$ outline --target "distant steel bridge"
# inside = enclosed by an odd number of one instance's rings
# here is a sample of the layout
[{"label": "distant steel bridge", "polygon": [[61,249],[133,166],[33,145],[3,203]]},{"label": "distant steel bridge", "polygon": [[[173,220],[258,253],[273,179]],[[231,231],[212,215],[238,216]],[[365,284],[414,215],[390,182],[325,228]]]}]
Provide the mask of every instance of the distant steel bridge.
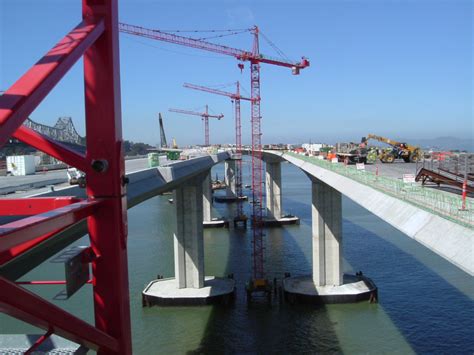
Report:
[{"label": "distant steel bridge", "polygon": [[59,117],[56,123],[53,127],[38,123],[28,118],[23,124],[25,126],[39,133],[47,136],[57,141],[62,142],[76,144],[76,145],[85,146],[86,139],[78,134],[75,128],[71,117]]}]

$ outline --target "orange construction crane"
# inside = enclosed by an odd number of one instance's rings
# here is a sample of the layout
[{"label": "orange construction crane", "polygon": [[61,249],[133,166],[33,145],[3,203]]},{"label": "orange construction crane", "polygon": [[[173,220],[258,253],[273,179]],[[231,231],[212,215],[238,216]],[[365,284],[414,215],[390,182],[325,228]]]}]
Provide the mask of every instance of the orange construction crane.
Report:
[{"label": "orange construction crane", "polygon": [[206,105],[205,108],[205,112],[198,112],[186,110],[171,108],[168,110],[171,112],[175,112],[190,115],[200,116],[202,119],[204,123],[205,133],[205,141],[204,145],[206,146],[210,146],[209,139],[209,118],[216,118],[219,120],[223,118],[224,116],[223,114],[217,115],[212,115],[208,113],[208,105]]}]

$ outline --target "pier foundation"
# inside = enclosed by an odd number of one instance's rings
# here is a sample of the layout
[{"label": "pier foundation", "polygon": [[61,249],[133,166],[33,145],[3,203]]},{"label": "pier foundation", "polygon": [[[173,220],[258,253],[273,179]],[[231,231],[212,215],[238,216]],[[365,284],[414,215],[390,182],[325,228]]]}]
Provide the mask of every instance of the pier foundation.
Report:
[{"label": "pier foundation", "polygon": [[222,298],[234,292],[235,285],[233,280],[216,278],[211,276],[205,277],[204,270],[203,213],[203,183],[207,174],[203,174],[186,182],[175,190],[174,195],[176,210],[176,231],[174,235],[174,255],[175,277],[168,279],[158,279],[151,282],[143,292],[144,304],[205,304],[218,301]]},{"label": "pier foundation", "polygon": [[355,275],[343,274],[342,267],[343,250],[342,245],[342,209],[340,192],[318,179],[311,177],[312,183],[312,240],[313,262],[313,273],[309,276],[292,277],[284,279],[283,284],[286,299],[291,302],[298,301],[318,303],[346,303],[364,300],[377,300],[377,289],[374,283],[368,278],[360,274]]}]

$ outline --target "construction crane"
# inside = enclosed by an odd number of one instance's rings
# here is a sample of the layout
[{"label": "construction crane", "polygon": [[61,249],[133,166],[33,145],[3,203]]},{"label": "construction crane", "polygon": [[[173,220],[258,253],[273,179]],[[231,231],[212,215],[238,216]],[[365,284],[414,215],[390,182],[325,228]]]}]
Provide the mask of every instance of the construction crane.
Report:
[{"label": "construction crane", "polygon": [[245,226],[247,218],[244,213],[242,199],[243,201],[242,182],[242,159],[241,161],[242,153],[241,126],[241,119],[240,100],[244,100],[251,101],[251,98],[240,96],[240,84],[238,80],[236,83],[236,92],[234,93],[224,91],[206,87],[188,83],[184,83],[183,87],[206,92],[231,98],[232,102],[235,103],[235,124],[236,152],[240,157],[236,161],[237,164],[235,177],[237,200],[237,213],[234,219],[234,223],[236,226],[243,223]]},{"label": "construction crane", "polygon": [[419,161],[422,157],[422,152],[420,148],[406,143],[402,143],[391,139],[376,135],[372,134],[368,134],[367,137],[362,137],[362,143],[366,143],[369,139],[373,139],[390,145],[393,149],[383,150],[379,155],[379,159],[384,163],[393,163],[396,158],[402,158],[406,163]]},{"label": "construction crane", "polygon": [[168,146],[164,129],[162,116],[160,112],[159,114],[159,118],[160,134],[160,147],[163,148],[168,148]]},{"label": "construction crane", "polygon": [[200,116],[202,119],[204,123],[205,135],[205,141],[204,146],[209,146],[210,145],[209,140],[209,118],[216,118],[219,120],[223,118],[225,116],[222,114],[216,115],[212,115],[208,113],[208,105],[206,105],[205,108],[205,112],[198,112],[186,110],[171,108],[168,110],[171,112],[175,112],[190,115]]},{"label": "construction crane", "polygon": [[[261,117],[260,106],[261,102],[260,87],[260,67],[261,63],[291,68],[293,75],[298,75],[300,71],[310,65],[309,60],[304,57],[298,62],[282,59],[276,59],[260,53],[259,46],[259,28],[255,26],[247,31],[252,33],[254,38],[252,51],[247,51],[217,44],[194,38],[186,37],[166,32],[123,23],[119,23],[119,31],[124,33],[166,42],[231,56],[242,62],[250,61],[251,103],[252,163],[252,197],[253,251],[253,279],[249,282],[248,295],[261,291],[268,292],[269,284],[265,278],[264,265],[263,202],[263,170],[261,136]],[[242,70],[245,66],[239,62],[238,67]],[[270,42],[275,49],[279,50]]]}]

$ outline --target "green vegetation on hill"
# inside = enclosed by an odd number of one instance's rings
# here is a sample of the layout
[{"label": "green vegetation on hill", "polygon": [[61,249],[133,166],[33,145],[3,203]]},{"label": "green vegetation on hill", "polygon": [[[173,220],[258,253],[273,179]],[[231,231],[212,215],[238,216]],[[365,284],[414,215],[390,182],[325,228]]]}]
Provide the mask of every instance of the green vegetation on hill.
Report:
[{"label": "green vegetation on hill", "polygon": [[153,148],[151,145],[145,143],[139,142],[135,143],[131,141],[125,140],[124,141],[124,155],[129,156],[144,155],[148,153],[148,149]]}]

